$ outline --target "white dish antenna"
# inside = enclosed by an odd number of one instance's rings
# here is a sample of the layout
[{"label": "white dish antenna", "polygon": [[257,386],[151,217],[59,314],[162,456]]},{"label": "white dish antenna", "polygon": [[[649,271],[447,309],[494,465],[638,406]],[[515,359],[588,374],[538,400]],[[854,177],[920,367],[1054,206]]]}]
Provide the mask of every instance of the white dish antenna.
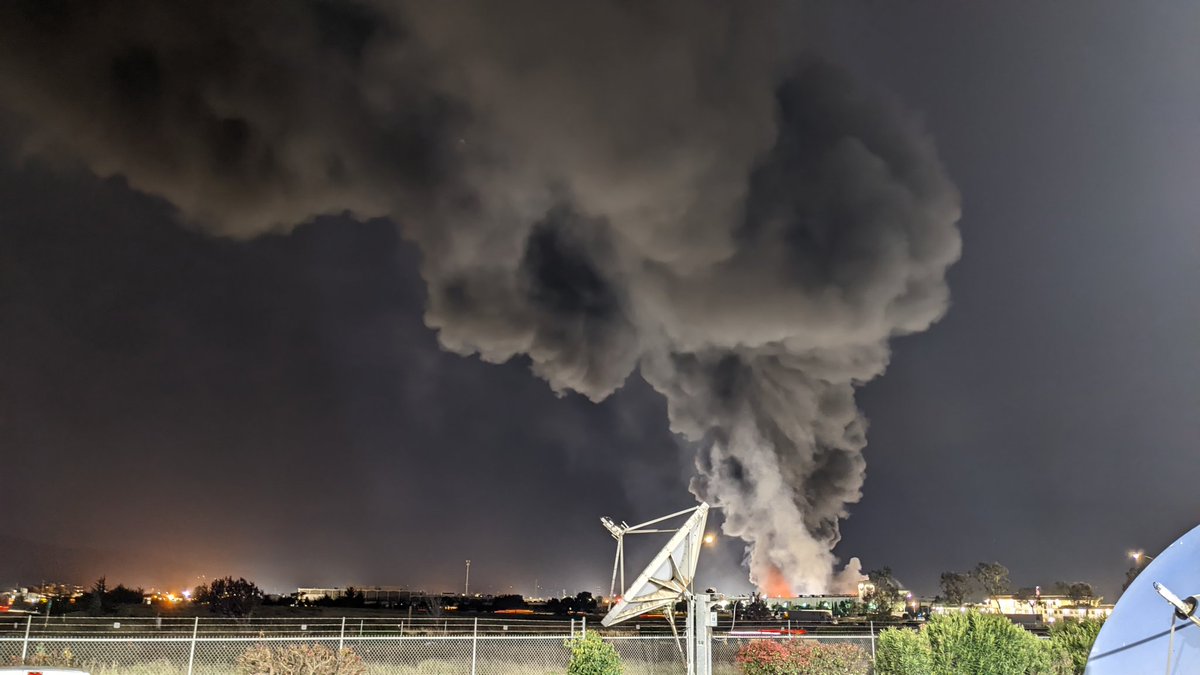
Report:
[{"label": "white dish antenna", "polygon": [[1197,609],[1200,591],[1200,526],[1181,537],[1158,555],[1150,558],[1151,562],[1137,577],[1120,598],[1096,639],[1085,671],[1085,675],[1133,675],[1143,673],[1178,675],[1195,672],[1200,662],[1200,613]]},{"label": "white dish antenna", "polygon": [[[643,614],[666,608],[673,609],[667,615],[674,628],[673,607],[678,602],[687,598],[691,592],[703,539],[709,507],[706,502],[697,506],[635,526],[617,525],[610,519],[603,518],[602,523],[618,541],[617,559],[614,565],[614,583],[620,566],[622,585],[624,581],[623,558],[623,535],[631,533],[671,532],[671,538],[622,595],[602,620],[602,625],[608,627]],[[646,529],[650,526],[689,513],[691,514],[685,523],[677,529]]]}]

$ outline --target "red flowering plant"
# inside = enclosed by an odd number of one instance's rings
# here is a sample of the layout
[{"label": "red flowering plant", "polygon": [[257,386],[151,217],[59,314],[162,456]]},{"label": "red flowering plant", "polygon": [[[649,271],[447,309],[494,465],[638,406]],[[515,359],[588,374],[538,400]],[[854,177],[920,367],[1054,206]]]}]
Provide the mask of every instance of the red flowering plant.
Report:
[{"label": "red flowering plant", "polygon": [[843,643],[821,643],[814,640],[801,639],[790,641],[787,646],[791,661],[795,668],[794,672],[798,675],[865,675],[869,672],[870,660],[866,652],[858,645]]},{"label": "red flowering plant", "polygon": [[869,658],[862,648],[849,644],[824,644],[810,639],[794,639],[782,643],[764,640],[750,642],[739,650],[736,661],[744,675],[866,675],[869,671]]},{"label": "red flowering plant", "polygon": [[736,657],[736,663],[744,675],[793,675],[796,671],[791,668],[791,661],[788,649],[778,642],[766,640],[754,640],[744,645],[740,648]]}]

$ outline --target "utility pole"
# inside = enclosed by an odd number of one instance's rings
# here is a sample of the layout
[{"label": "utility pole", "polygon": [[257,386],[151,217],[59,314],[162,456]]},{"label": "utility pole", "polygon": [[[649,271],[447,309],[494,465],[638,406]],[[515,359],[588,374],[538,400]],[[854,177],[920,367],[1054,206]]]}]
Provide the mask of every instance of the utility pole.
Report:
[{"label": "utility pole", "polygon": [[468,558],[465,562],[466,570],[465,582],[464,587],[464,596],[469,596],[469,581],[471,561]]}]

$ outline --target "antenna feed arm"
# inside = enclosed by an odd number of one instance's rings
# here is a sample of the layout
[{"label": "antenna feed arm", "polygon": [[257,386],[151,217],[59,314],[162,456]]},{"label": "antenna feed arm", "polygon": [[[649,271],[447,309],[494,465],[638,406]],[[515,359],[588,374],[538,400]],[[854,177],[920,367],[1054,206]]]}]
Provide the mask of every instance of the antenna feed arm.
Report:
[{"label": "antenna feed arm", "polygon": [[612,519],[607,517],[602,517],[600,520],[603,526],[616,538],[618,538],[623,535],[628,528],[616,525]]},{"label": "antenna feed arm", "polygon": [[1188,620],[1200,626],[1200,619],[1196,615],[1197,609],[1200,604],[1200,596],[1190,596],[1182,600],[1164,585],[1158,582],[1153,582],[1153,586],[1157,593],[1175,609],[1175,616],[1181,620]]}]

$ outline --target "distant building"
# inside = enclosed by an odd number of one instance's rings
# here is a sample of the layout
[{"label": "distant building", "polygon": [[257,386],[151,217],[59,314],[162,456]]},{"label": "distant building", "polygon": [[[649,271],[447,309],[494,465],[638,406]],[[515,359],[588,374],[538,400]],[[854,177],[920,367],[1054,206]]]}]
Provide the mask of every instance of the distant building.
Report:
[{"label": "distant building", "polygon": [[335,599],[342,597],[345,592],[345,588],[332,588],[302,587],[297,589],[297,600],[304,602],[316,602],[326,598]]},{"label": "distant building", "polygon": [[43,603],[48,600],[47,596],[32,589],[23,587],[22,588],[12,589],[0,593],[0,605],[9,606],[17,603],[36,604]]},{"label": "distant building", "polygon": [[781,597],[763,598],[768,605],[776,606],[782,609],[832,609],[844,603],[855,603],[860,602],[860,598],[857,594],[849,595],[805,595],[789,597]]},{"label": "distant building", "polygon": [[1001,595],[986,598],[983,603],[958,606],[934,605],[933,609],[934,613],[942,614],[956,612],[963,612],[973,609],[986,613],[1000,613],[1019,623],[1054,623],[1063,619],[1106,618],[1111,614],[1114,605],[1102,603],[1103,597],[1098,597],[1078,601],[1062,594],[1041,594],[1036,591]]},{"label": "distant building", "polygon": [[[859,584],[859,592],[851,594],[802,595],[787,597],[763,597],[765,603],[778,611],[829,610],[835,615],[842,615],[861,608],[864,601],[864,596],[874,590],[874,586],[868,583]],[[902,588],[898,592],[898,599],[889,610],[892,614],[901,614],[908,611],[915,612],[921,603],[913,594]]]},{"label": "distant building", "polygon": [[50,582],[44,584],[35,590],[50,598],[66,599],[77,598],[83,594],[85,590],[83,587],[76,584],[70,584]]},{"label": "distant building", "polygon": [[[414,597],[423,597],[427,595],[424,591],[414,590],[400,586],[353,586],[355,591],[362,594],[364,602],[371,604],[384,604],[393,602],[406,601]],[[326,598],[337,599],[345,596],[347,587],[334,588],[322,587],[299,587],[296,595],[297,601],[306,602],[317,602]]]}]

